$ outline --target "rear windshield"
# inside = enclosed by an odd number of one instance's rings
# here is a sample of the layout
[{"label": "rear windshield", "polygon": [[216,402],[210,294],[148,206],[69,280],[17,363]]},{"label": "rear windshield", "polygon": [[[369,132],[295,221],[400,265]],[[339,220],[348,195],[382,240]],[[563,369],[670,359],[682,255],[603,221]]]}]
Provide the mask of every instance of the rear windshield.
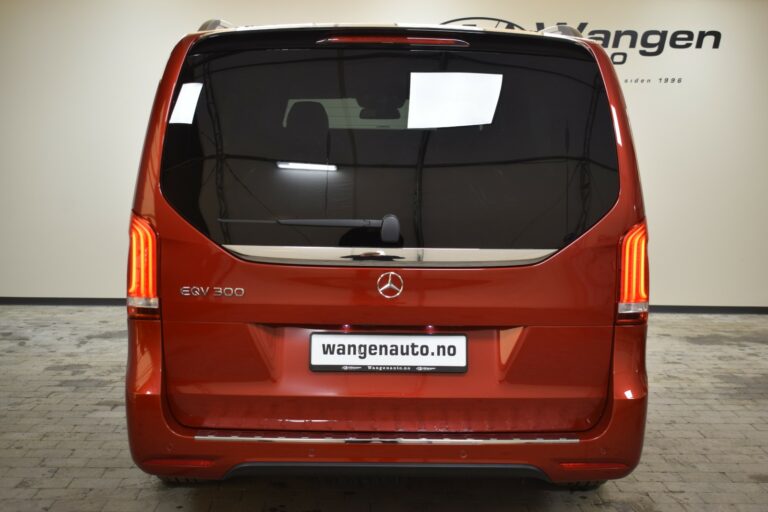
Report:
[{"label": "rear windshield", "polygon": [[[379,248],[397,255],[397,249],[461,249],[460,255],[533,249],[552,252],[570,243],[604,216],[617,199],[619,185],[615,138],[605,90],[597,65],[586,52],[510,53],[464,49],[343,48],[229,50],[190,55],[183,69],[171,111],[163,154],[161,184],[164,196],[183,217],[212,240],[228,247],[257,247],[313,259],[312,248]],[[408,260],[407,250],[398,259]]]}]

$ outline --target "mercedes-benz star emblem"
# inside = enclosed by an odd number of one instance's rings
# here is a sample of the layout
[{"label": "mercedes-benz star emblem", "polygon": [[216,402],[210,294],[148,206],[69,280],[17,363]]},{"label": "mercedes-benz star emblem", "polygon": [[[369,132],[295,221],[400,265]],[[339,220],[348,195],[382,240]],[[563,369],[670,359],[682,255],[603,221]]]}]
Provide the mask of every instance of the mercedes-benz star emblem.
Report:
[{"label": "mercedes-benz star emblem", "polygon": [[385,272],[377,279],[377,289],[382,296],[388,299],[392,299],[398,297],[402,292],[404,288],[404,282],[402,277],[398,274],[394,272]]}]

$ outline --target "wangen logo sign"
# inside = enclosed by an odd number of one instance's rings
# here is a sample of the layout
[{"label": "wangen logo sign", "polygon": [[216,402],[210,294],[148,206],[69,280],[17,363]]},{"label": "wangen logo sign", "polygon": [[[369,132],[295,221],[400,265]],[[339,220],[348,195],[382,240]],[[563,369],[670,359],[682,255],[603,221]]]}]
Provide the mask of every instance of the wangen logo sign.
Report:
[{"label": "wangen logo sign", "polygon": [[[665,50],[704,49],[718,49],[721,43],[722,35],[720,31],[714,30],[659,30],[655,29],[643,31],[627,29],[613,30],[598,28],[591,28],[589,23],[583,21],[576,24],[561,22],[550,24],[536,21],[535,30],[540,30],[553,25],[569,25],[575,28],[587,38],[597,41],[607,50],[614,65],[620,65],[626,63],[629,54],[628,50],[636,50],[639,55],[645,57],[653,57],[661,55]],[[442,24],[458,24],[472,26],[527,30],[520,25],[510,21],[497,18],[481,17],[467,17],[447,21]]]}]

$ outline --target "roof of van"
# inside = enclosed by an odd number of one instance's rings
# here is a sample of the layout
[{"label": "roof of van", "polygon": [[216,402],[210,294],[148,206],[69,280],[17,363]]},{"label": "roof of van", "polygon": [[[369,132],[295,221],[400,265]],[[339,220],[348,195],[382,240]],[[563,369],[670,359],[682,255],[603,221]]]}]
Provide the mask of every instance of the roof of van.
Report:
[{"label": "roof of van", "polygon": [[205,34],[227,32],[257,31],[276,30],[327,29],[339,28],[344,29],[398,28],[415,29],[448,30],[472,32],[509,33],[540,37],[561,37],[574,38],[583,37],[577,29],[566,25],[555,25],[539,31],[534,31],[511,28],[481,27],[468,25],[448,24],[400,23],[312,23],[235,26],[223,20],[212,19],[202,24],[199,30]]}]

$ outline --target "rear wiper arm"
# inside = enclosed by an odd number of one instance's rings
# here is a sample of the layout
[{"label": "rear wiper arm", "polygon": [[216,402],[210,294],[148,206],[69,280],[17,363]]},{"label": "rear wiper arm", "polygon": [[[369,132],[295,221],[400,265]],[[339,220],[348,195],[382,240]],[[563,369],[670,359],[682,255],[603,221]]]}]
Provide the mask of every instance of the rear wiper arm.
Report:
[{"label": "rear wiper arm", "polygon": [[400,236],[400,225],[399,220],[395,214],[387,214],[381,219],[285,219],[263,220],[239,219],[226,219],[218,218],[219,222],[228,223],[242,223],[275,224],[294,226],[317,227],[371,228],[380,228],[380,235],[382,242],[389,243],[398,243]]}]

